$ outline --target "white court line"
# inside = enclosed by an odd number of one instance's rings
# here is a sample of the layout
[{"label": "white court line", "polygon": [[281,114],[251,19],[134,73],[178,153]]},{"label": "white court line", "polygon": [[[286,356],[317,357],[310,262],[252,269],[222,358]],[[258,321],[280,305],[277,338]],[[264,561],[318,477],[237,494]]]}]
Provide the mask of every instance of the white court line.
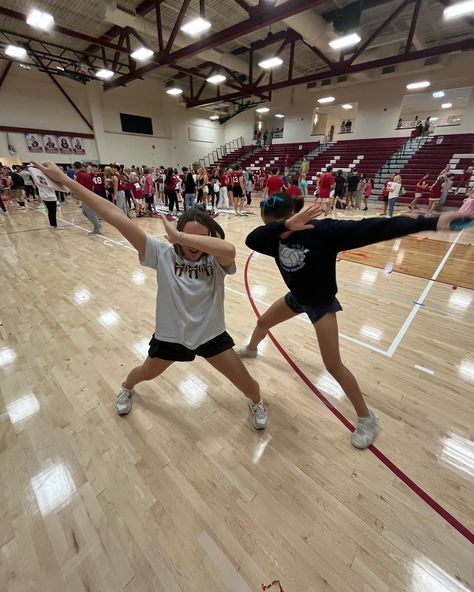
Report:
[{"label": "white court line", "polygon": [[447,261],[450,255],[464,230],[461,230],[455,238],[428,283],[416,302],[402,326],[395,337],[387,352],[388,357],[392,357],[409,328],[418,311],[426,298]]},{"label": "white court line", "polygon": [[[365,348],[376,352],[387,357],[388,353],[386,351],[371,344],[364,342],[352,337],[346,335],[342,333],[339,333],[340,337],[347,340],[357,344]],[[241,296],[247,299],[247,294],[227,286],[226,285],[225,289],[236,294]],[[308,324],[312,324],[310,320],[305,316],[300,315],[295,317],[295,320]],[[264,300],[252,296],[254,301],[268,307],[271,305]]]},{"label": "white court line", "polygon": [[434,371],[432,370],[417,364],[415,364],[414,367],[419,370],[431,375],[434,375]]}]

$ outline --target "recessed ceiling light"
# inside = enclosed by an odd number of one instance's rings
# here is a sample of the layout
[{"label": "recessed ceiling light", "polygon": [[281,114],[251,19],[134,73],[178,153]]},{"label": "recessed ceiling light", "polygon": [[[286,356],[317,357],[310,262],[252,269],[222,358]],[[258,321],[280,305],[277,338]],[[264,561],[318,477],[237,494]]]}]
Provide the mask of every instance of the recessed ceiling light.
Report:
[{"label": "recessed ceiling light", "polygon": [[22,47],[17,46],[13,45],[8,45],[5,49],[5,54],[9,56],[10,57],[17,59],[25,59],[27,56],[27,51]]},{"label": "recessed ceiling light", "polygon": [[428,81],[419,81],[421,82],[416,82],[407,84],[406,87],[408,90],[412,90],[426,88],[430,86],[430,82]]},{"label": "recessed ceiling light", "polygon": [[216,114],[209,117],[211,118],[208,119],[213,120],[217,120],[219,119],[219,115]]},{"label": "recessed ceiling light", "polygon": [[166,87],[166,93],[170,95],[179,95],[183,93],[183,89],[173,85]]},{"label": "recessed ceiling light", "polygon": [[325,97],[318,99],[318,103],[322,104],[331,103],[335,101],[335,98],[331,96],[327,96],[329,97]]},{"label": "recessed ceiling light", "polygon": [[136,49],[131,55],[132,58],[138,61],[142,61],[152,56],[154,52],[150,49],[143,47],[139,47],[141,48]]},{"label": "recessed ceiling light", "polygon": [[435,98],[443,98],[445,96],[445,92],[443,91],[436,91],[432,93],[432,97]]},{"label": "recessed ceiling light", "polygon": [[32,26],[32,27],[44,30],[49,30],[53,27],[54,23],[54,17],[50,14],[36,9],[32,9],[29,14],[26,21],[28,25]]},{"label": "recessed ceiling light", "polygon": [[256,109],[256,112],[261,113],[266,113],[270,111],[270,108],[266,107],[261,107]]},{"label": "recessed ceiling light", "polygon": [[276,116],[274,117],[279,118],[284,118],[285,116],[284,114],[278,113],[274,115]]},{"label": "recessed ceiling light", "polygon": [[95,75],[97,78],[104,79],[104,80],[112,78],[114,76],[114,72],[110,70],[106,69],[101,69],[97,71]]},{"label": "recessed ceiling light", "polygon": [[350,104],[343,104],[342,107],[343,109],[348,110],[352,109],[354,107]]},{"label": "recessed ceiling light", "polygon": [[468,14],[474,12],[474,0],[468,0],[459,2],[445,8],[443,12],[443,16],[448,19],[467,15]]},{"label": "recessed ceiling light", "polygon": [[63,66],[59,65],[55,67],[57,68],[55,69],[62,71],[66,70],[65,69]]},{"label": "recessed ceiling light", "polygon": [[214,74],[206,79],[208,83],[218,84],[225,81],[227,77],[221,74]]},{"label": "recessed ceiling light", "polygon": [[335,39],[333,41],[329,42],[329,46],[333,49],[339,49],[353,46],[357,44],[361,41],[361,37],[356,33],[354,33]]},{"label": "recessed ceiling light", "polygon": [[189,21],[181,27],[182,31],[187,34],[193,36],[197,35],[207,30],[211,27],[211,23],[202,17],[198,17],[190,21]]},{"label": "recessed ceiling light", "polygon": [[260,67],[264,69],[270,69],[279,66],[283,64],[283,60],[276,56],[261,61],[258,63],[259,67]]},{"label": "recessed ceiling light", "polygon": [[446,103],[443,103],[441,106],[442,109],[447,109],[452,107],[452,103],[448,103],[450,102]]}]

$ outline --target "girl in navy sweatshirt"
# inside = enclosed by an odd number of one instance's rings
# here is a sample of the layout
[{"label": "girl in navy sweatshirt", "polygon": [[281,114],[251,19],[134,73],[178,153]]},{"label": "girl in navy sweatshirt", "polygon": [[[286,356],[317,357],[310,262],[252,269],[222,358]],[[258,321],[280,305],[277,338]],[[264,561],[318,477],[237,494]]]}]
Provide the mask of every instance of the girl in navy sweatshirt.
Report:
[{"label": "girl in navy sweatshirt", "polygon": [[258,320],[249,344],[236,350],[241,357],[257,357],[257,347],[272,327],[302,313],[307,314],[315,328],[322,358],[327,370],[341,386],[353,405],[358,417],[357,426],[352,435],[352,445],[358,448],[366,448],[374,441],[378,417],[367,407],[355,377],[340,358],[338,329],[336,313],[343,309],[336,297],[336,256],[340,252],[422,231],[448,229],[452,220],[463,217],[462,213],[445,213],[438,217],[400,217],[389,219],[372,218],[358,221],[341,221],[332,219],[314,220],[323,210],[314,205],[293,215],[293,199],[285,193],[280,193],[262,201],[260,205],[264,225],[257,228],[248,235],[246,243],[250,249],[274,258],[284,280],[290,291],[274,303]]}]

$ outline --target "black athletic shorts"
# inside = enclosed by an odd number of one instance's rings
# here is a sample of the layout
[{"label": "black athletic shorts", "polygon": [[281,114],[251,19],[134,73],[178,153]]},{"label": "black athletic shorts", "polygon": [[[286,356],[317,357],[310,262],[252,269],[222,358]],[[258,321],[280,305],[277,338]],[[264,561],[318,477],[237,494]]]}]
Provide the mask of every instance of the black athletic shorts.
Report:
[{"label": "black athletic shorts", "polygon": [[241,186],[239,185],[235,186],[233,186],[232,189],[233,197],[240,198],[244,197],[243,191]]},{"label": "black athletic shorts", "polygon": [[342,307],[336,297],[331,303],[324,305],[308,305],[300,304],[292,293],[290,292],[285,295],[285,302],[290,309],[297,314],[306,313],[313,324],[320,320],[324,316],[328,313],[333,313],[342,311]]},{"label": "black athletic shorts", "polygon": [[181,344],[163,341],[157,339],[153,336],[149,343],[148,357],[153,358],[158,358],[170,361],[182,362],[193,361],[197,355],[206,358],[210,358],[215,356],[234,347],[235,344],[232,338],[227,332],[224,332],[193,350],[192,350]]}]

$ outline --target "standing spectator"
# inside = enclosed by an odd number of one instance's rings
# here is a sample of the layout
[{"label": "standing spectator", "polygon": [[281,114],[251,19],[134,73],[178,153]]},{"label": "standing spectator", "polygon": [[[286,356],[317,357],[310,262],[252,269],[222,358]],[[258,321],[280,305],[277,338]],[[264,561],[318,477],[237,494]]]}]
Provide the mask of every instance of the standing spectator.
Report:
[{"label": "standing spectator", "polygon": [[352,124],[351,120],[347,120],[346,122],[345,129],[345,133],[351,133],[352,128]]},{"label": "standing spectator", "polygon": [[38,192],[39,198],[44,204],[47,210],[49,224],[52,231],[56,231],[59,229],[57,225],[57,192],[54,190],[49,188],[41,187],[35,184],[32,178],[33,183],[36,188]]},{"label": "standing spectator", "polygon": [[144,196],[141,184],[140,184],[138,175],[136,171],[131,171],[130,176],[129,187],[132,194],[135,205],[135,213],[136,217],[142,217],[143,215]]},{"label": "standing spectator", "polygon": [[149,167],[144,167],[143,171],[142,184],[142,188],[144,196],[145,202],[145,207],[147,214],[151,215],[155,212],[154,195],[154,190],[155,186]]},{"label": "standing spectator", "polygon": [[31,175],[27,169],[22,168],[19,173],[22,178],[23,178],[24,182],[24,188],[27,200],[35,200],[36,197],[35,192],[35,188],[33,179]]},{"label": "standing spectator", "polygon": [[436,206],[436,211],[442,211],[442,208],[444,205],[453,185],[454,177],[453,173],[448,173],[445,178],[442,189],[442,192],[439,201]]},{"label": "standing spectator", "polygon": [[164,187],[168,203],[169,211],[170,214],[173,214],[174,208],[176,205],[176,213],[179,213],[179,207],[176,190],[176,184],[177,180],[175,176],[172,168],[170,166],[166,172]]},{"label": "standing spectator", "polygon": [[91,173],[92,179],[93,189],[92,189],[95,194],[107,199],[106,191],[105,186],[105,176],[103,172],[99,170],[99,167],[94,163],[91,167]]},{"label": "standing spectator", "polygon": [[292,198],[294,201],[294,212],[297,213],[303,208],[304,204],[304,200],[301,189],[298,186],[298,179],[293,179],[290,186],[288,187],[287,192]]},{"label": "standing spectator", "polygon": [[429,203],[428,214],[431,214],[434,210],[440,198],[442,192],[443,186],[445,179],[440,175],[430,188],[431,194],[429,198]]},{"label": "standing spectator", "polygon": [[288,167],[285,167],[283,176],[282,177],[284,188],[286,191],[290,187],[291,183],[290,175]]},{"label": "standing spectator", "polygon": [[457,190],[457,194],[461,188],[468,188],[474,169],[474,162],[464,170],[462,178],[459,184]]},{"label": "standing spectator", "polygon": [[[185,179],[183,183],[184,197],[184,209],[187,210],[193,208],[194,206],[196,195],[196,183],[193,174],[190,172],[188,172]],[[226,200],[227,198],[227,192],[226,194]]]},{"label": "standing spectator", "polygon": [[299,180],[299,187],[301,191],[303,199],[307,197],[308,195],[307,189],[308,185],[308,183],[306,179],[306,174],[302,172],[300,175]]},{"label": "standing spectator", "polygon": [[[87,189],[91,191],[93,190],[93,185],[92,176],[86,172],[82,165],[79,161],[76,161],[73,166],[75,173],[75,180]],[[89,236],[101,234],[101,226],[97,216],[91,208],[84,203],[81,203],[81,208],[84,215],[93,225],[93,230],[89,232]]]},{"label": "standing spectator", "polygon": [[264,134],[263,135],[263,144],[266,145],[267,145],[268,135],[269,137],[268,130],[265,130]]},{"label": "standing spectator", "polygon": [[309,171],[309,167],[310,163],[307,157],[304,157],[302,161],[301,168],[301,174],[307,175]]},{"label": "standing spectator", "polygon": [[354,207],[354,201],[358,186],[360,178],[356,170],[355,169],[348,175],[347,186],[346,209],[350,209]]},{"label": "standing spectator", "polygon": [[10,199],[15,199],[17,202],[19,207],[21,211],[26,211],[25,200],[24,181],[22,176],[18,172],[17,167],[13,166],[13,170],[7,173],[9,193]]},{"label": "standing spectator", "polygon": [[368,179],[364,192],[364,211],[368,211],[368,200],[370,197],[372,193],[375,182],[373,178],[369,179]]},{"label": "standing spectator", "polygon": [[332,173],[333,166],[329,165],[326,170],[326,171],[321,177],[319,181],[319,199],[321,200],[321,204],[325,209],[324,214],[328,215],[330,211],[332,206],[331,199],[331,192],[335,186],[334,177]]},{"label": "standing spectator", "polygon": [[389,191],[388,198],[388,209],[389,217],[393,217],[394,209],[396,204],[396,200],[400,193],[402,189],[402,180],[399,174],[394,177],[393,181],[390,182],[388,186]]},{"label": "standing spectator", "polygon": [[361,207],[362,200],[365,193],[365,189],[367,185],[367,178],[365,174],[366,173],[362,173],[358,184],[355,199],[355,209],[360,209]]},{"label": "standing spectator", "polygon": [[346,206],[343,202],[344,194],[345,194],[346,180],[343,174],[342,169],[339,169],[334,180],[335,182],[334,196],[335,198],[335,205],[337,209],[342,209]]},{"label": "standing spectator", "polygon": [[271,172],[272,173],[268,178],[266,182],[266,186],[264,192],[264,198],[282,192],[284,187],[283,181],[279,174],[279,168],[273,168]]},{"label": "standing spectator", "polygon": [[222,167],[219,171],[219,181],[220,185],[219,194],[218,208],[229,209],[228,193],[229,177]]},{"label": "standing spectator", "polygon": [[424,136],[428,136],[429,134],[431,122],[430,119],[432,118],[428,117],[427,117],[424,123],[423,128],[423,134]]},{"label": "standing spectator", "polygon": [[428,179],[429,175],[425,174],[418,182],[415,188],[415,196],[413,200],[408,207],[411,210],[418,209],[417,205],[418,201],[422,196],[423,192],[427,190],[429,185],[428,184]]},{"label": "standing spectator", "polygon": [[382,194],[383,206],[383,214],[381,215],[385,216],[387,213],[388,202],[389,188],[390,183],[393,181],[395,175],[393,175],[386,180],[383,186]]}]

